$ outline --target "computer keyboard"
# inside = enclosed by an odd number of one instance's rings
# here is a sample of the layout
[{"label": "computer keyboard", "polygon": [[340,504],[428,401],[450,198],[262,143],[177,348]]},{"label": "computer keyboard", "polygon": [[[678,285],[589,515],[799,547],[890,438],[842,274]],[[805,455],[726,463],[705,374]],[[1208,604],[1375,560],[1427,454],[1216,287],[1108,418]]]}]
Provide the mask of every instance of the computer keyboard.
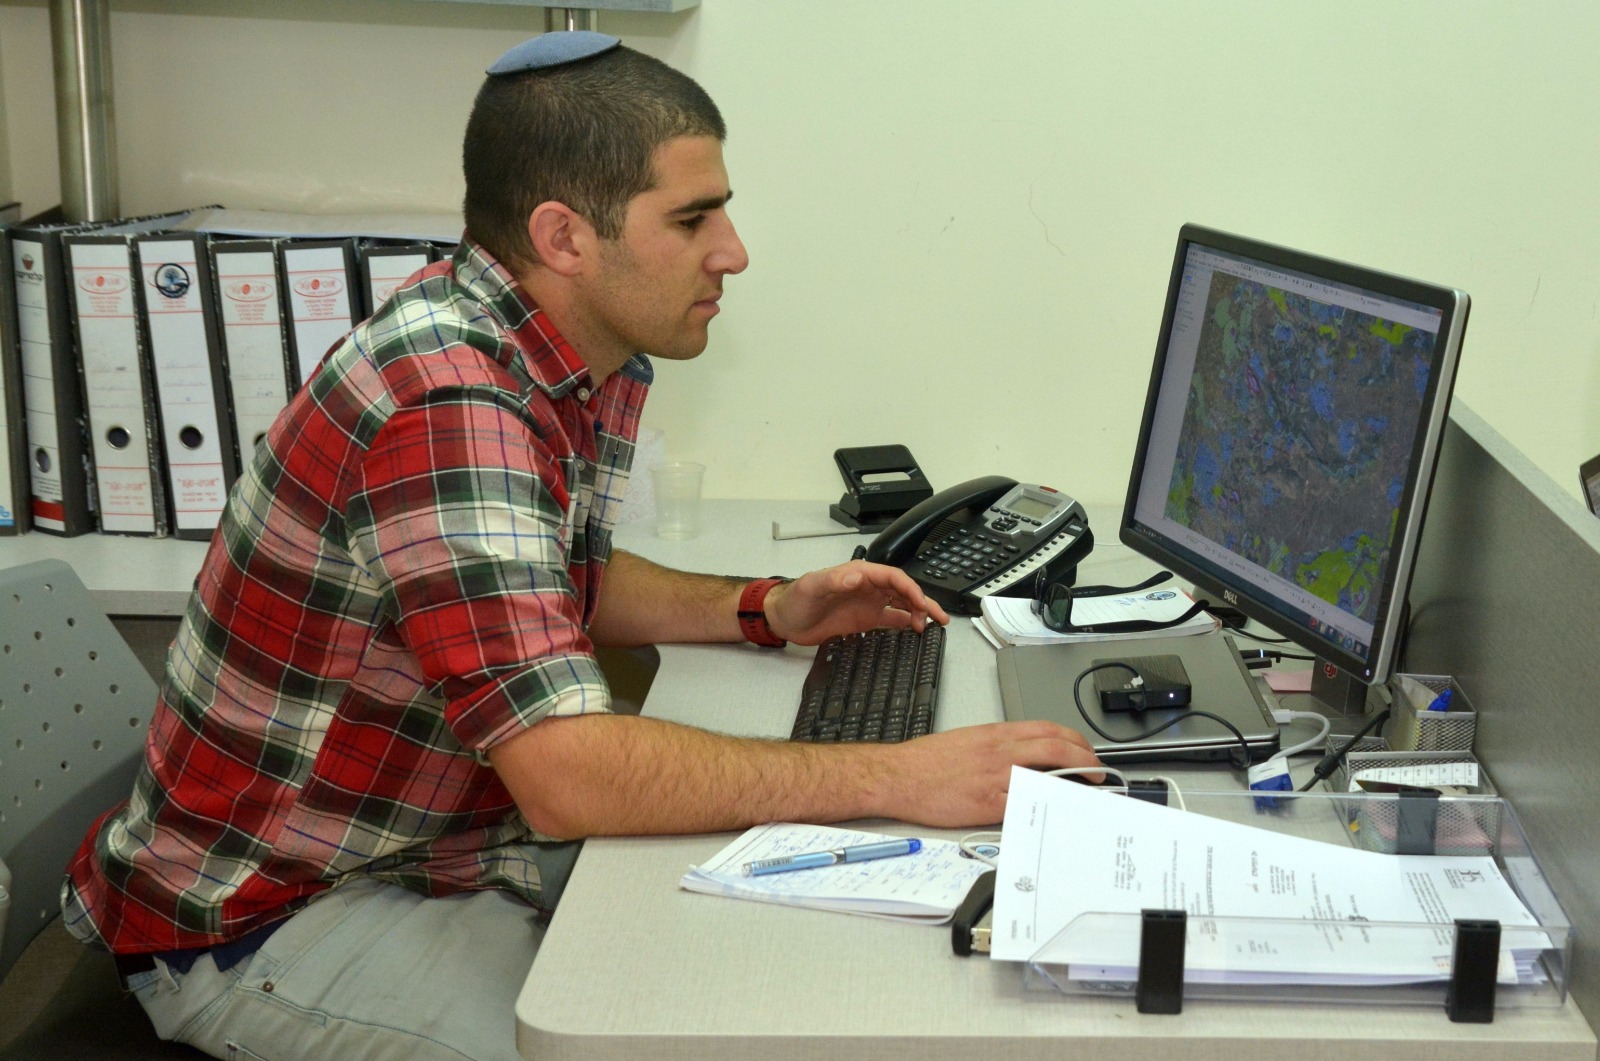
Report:
[{"label": "computer keyboard", "polygon": [[860,742],[897,743],[932,731],[945,638],[945,628],[931,621],[921,633],[911,629],[879,629],[831,638],[820,644],[804,685],[791,740],[818,742]]}]

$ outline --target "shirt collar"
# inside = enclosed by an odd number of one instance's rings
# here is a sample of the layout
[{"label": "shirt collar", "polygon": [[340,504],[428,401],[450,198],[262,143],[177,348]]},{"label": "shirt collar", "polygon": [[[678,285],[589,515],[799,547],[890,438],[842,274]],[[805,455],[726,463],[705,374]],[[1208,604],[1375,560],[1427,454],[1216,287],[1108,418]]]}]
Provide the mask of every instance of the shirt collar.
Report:
[{"label": "shirt collar", "polygon": [[[453,258],[455,279],[513,336],[515,350],[506,352],[511,357],[520,352],[531,378],[555,398],[581,387],[593,387],[589,369],[540,308],[533,303],[515,277],[485,249],[465,234]],[[645,384],[653,383],[653,366],[644,354],[635,354],[623,365],[619,374]]]}]

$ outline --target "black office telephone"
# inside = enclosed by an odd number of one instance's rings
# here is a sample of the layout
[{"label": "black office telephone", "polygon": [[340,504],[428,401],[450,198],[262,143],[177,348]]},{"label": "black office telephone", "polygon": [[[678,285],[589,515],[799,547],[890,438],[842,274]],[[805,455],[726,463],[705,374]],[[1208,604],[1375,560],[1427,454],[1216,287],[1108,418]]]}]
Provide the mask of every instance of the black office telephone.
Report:
[{"label": "black office telephone", "polygon": [[1002,476],[986,476],[947,488],[914,506],[891,524],[867,547],[865,559],[901,567],[948,611],[977,615],[985,595],[1030,596],[1041,568],[1049,581],[1073,581],[1078,563],[1089,553],[1094,542],[1082,504],[1050,487],[1018,483]]}]

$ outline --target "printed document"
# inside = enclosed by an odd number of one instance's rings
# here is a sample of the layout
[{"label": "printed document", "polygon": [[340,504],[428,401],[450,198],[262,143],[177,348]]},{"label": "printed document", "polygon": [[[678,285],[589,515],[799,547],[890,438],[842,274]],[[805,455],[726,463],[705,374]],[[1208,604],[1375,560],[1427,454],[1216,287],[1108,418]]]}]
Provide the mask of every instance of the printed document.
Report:
[{"label": "printed document", "polygon": [[1186,978],[1192,981],[1375,984],[1448,979],[1456,918],[1493,919],[1502,923],[1501,983],[1534,982],[1540,975],[1534,959],[1551,941],[1527,911],[1490,857],[1408,856],[1372,852],[1166,807],[1015,767],[1008,796],[995,893],[991,958],[1068,966],[1072,979],[1133,979],[1137,974],[1141,909],[1177,909],[1187,912]]},{"label": "printed document", "polygon": [[948,922],[978,876],[989,867],[963,855],[955,842],[923,838],[920,851],[908,855],[752,877],[743,876],[744,863],[891,840],[897,837],[819,825],[774,823],[753,827],[703,865],[691,869],[679,883],[686,890],[775,903],[936,924]]}]

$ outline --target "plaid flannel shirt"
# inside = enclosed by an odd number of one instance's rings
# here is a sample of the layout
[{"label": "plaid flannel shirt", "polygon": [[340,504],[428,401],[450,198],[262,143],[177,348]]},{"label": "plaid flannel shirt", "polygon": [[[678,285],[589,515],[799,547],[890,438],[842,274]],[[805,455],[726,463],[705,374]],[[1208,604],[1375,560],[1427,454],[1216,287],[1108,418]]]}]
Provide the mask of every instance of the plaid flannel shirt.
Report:
[{"label": "plaid flannel shirt", "polygon": [[541,885],[525,845],[534,838],[483,753],[545,717],[609,710],[609,695],[587,639],[652,369],[638,356],[596,390],[584,365],[502,266],[468,240],[451,261],[428,266],[336,347],[276,422],[229,498],[175,641],[132,798],[93,825],[62,887],[65,922],[76,935],[126,953],[212,946],[277,920],[351,874],[382,878],[428,895],[500,887],[539,905]]}]

